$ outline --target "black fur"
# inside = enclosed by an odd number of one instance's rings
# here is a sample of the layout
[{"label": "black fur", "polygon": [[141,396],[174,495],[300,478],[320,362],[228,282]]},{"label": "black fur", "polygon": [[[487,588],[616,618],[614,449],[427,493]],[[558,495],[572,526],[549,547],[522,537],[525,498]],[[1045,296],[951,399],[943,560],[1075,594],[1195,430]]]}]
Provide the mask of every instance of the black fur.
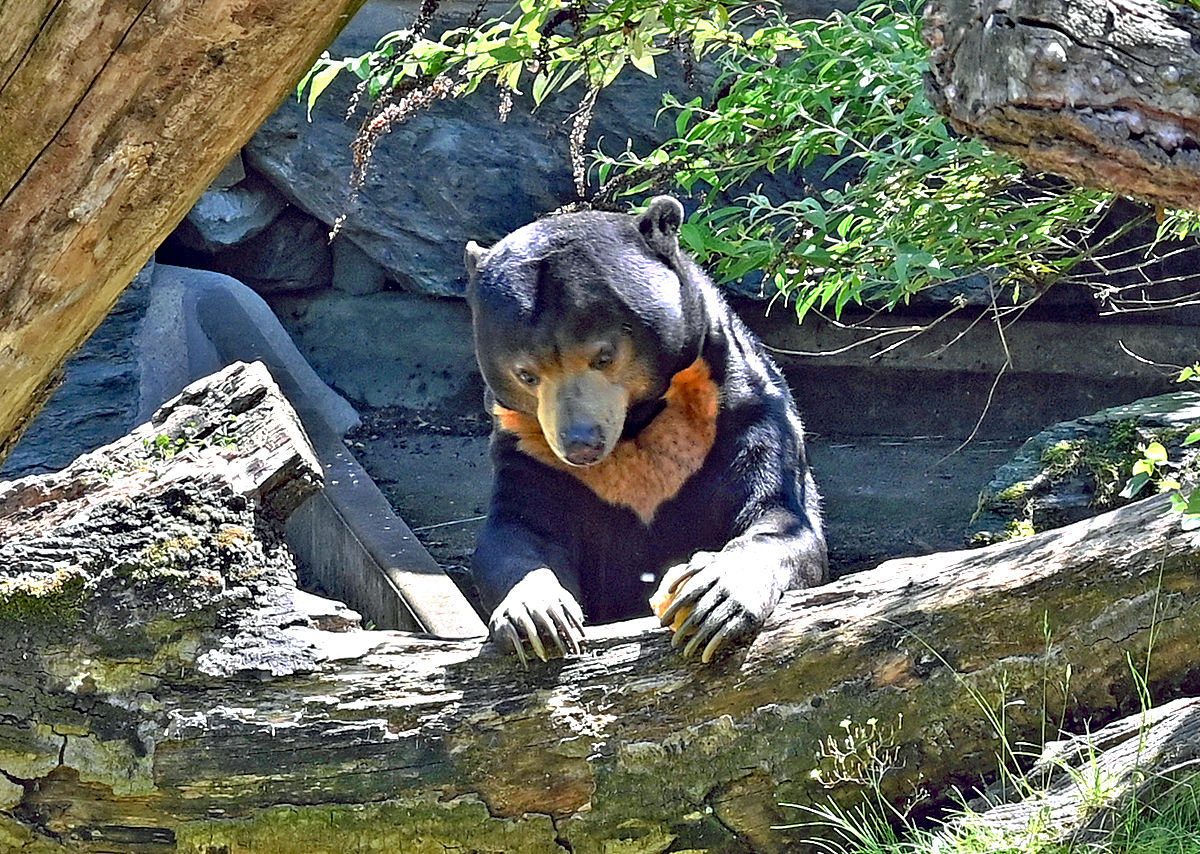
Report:
[{"label": "black fur", "polygon": [[698,469],[644,521],[629,507],[604,501],[568,467],[549,464],[522,450],[517,437],[497,423],[492,445],[496,479],[490,510],[473,559],[473,574],[491,616],[492,637],[523,655],[527,645],[544,658],[547,643],[565,652],[577,651],[582,638],[580,606],[589,621],[603,622],[647,614],[647,598],[666,573],[665,586],[686,578],[664,624],[685,608],[691,613],[674,638],[687,654],[701,652],[706,661],[723,642],[746,641],[758,630],[786,589],[824,583],[828,572],[818,495],[807,463],[801,422],[782,374],[701,271],[678,247],[682,209],[674,199],[659,197],[640,215],[584,213],[552,217],[518,230],[489,250],[468,246],[469,290],[480,367],[495,403],[512,410],[531,409],[511,366],[531,352],[560,354],[606,336],[626,336],[649,377],[648,387],[628,405],[620,441],[633,441],[658,417],[673,377],[701,358],[720,392],[715,441]]}]

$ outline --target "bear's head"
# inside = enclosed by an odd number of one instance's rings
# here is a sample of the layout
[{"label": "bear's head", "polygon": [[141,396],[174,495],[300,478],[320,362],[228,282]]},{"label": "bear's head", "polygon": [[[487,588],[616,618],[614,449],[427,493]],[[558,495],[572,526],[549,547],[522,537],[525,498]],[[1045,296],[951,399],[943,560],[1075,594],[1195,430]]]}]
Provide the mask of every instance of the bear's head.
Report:
[{"label": "bear's head", "polygon": [[706,314],[697,279],[701,274],[679,248],[678,235],[684,209],[673,197],[657,197],[641,215],[586,212],[553,216],[516,230],[488,250],[469,242],[466,255],[477,359],[484,378],[497,403],[510,410],[535,416],[554,455],[572,466],[589,466],[604,460],[623,436],[629,436],[654,417],[673,376],[695,362],[705,341]]}]

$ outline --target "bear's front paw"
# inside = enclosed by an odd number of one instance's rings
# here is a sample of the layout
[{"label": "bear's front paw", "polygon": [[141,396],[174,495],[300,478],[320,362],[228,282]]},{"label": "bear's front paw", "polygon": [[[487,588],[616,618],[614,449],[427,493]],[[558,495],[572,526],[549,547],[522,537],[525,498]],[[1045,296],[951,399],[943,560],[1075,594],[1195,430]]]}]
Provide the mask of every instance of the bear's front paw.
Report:
[{"label": "bear's front paw", "polygon": [[541,568],[530,573],[514,586],[493,612],[489,624],[490,637],[505,651],[516,653],[523,666],[527,666],[526,644],[543,661],[549,660],[546,650],[546,642],[553,643],[563,656],[580,653],[584,635],[582,610],[572,595],[562,587],[554,573],[548,568]]},{"label": "bear's front paw", "polygon": [[673,628],[672,646],[678,649],[682,645],[682,655],[688,659],[699,649],[702,663],[709,663],[722,644],[742,642],[754,636],[781,597],[774,587],[743,565],[744,557],[725,553],[698,552],[689,563],[675,566],[665,574],[651,602],[661,624]]}]

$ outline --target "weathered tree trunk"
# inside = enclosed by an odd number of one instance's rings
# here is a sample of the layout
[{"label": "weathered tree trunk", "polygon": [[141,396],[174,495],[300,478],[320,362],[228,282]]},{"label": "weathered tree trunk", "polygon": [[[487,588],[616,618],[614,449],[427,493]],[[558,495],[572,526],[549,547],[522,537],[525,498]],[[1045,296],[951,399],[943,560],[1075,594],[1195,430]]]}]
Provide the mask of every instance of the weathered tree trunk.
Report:
[{"label": "weathered tree trunk", "polygon": [[934,798],[997,767],[999,721],[1009,742],[1042,742],[1087,717],[1094,725],[1140,707],[1133,670],[1143,671],[1159,699],[1184,691],[1198,676],[1194,628],[1200,618],[1200,544],[1159,501],[1149,501],[1053,532],[980,550],[894,561],[822,588],[790,594],[755,645],[706,667],[683,662],[651,619],[589,630],[586,654],[523,669],[481,641],[442,641],[398,633],[320,631],[303,613],[271,525],[312,487],[317,468],[289,412],[263,372],[237,366],[189,390],[126,440],[83,458],[63,473],[0,486],[0,837],[14,850],[105,852],[348,852],[357,850],[539,852],[664,851],[670,846],[728,852],[797,850],[808,831],[776,829],[809,816],[779,803],[807,804],[861,793],[861,781],[881,774],[884,793],[899,800],[921,790]]},{"label": "weathered tree trunk", "polygon": [[51,390],[58,365],[98,326],[123,289],[228,160],[286,94],[363,0],[6,0],[0,4],[0,278],[0,461]]},{"label": "weathered tree trunk", "polygon": [[1016,155],[1032,168],[1052,172],[1081,185],[1099,187],[1165,207],[1200,210],[1200,13],[1186,5],[1140,0],[932,0],[925,8],[925,38],[933,50],[926,92],[959,133],[979,137],[994,148]]},{"label": "weathered tree trunk", "polygon": [[960,820],[985,824],[994,833],[1058,843],[1067,849],[1107,840],[1134,806],[1162,808],[1173,793],[1186,795],[1178,789],[1200,774],[1200,699],[1184,698],[1110,724],[1092,734],[1049,743],[1035,765],[1023,775],[1023,785],[1015,786],[1011,780],[1001,781],[979,801],[977,813]]}]

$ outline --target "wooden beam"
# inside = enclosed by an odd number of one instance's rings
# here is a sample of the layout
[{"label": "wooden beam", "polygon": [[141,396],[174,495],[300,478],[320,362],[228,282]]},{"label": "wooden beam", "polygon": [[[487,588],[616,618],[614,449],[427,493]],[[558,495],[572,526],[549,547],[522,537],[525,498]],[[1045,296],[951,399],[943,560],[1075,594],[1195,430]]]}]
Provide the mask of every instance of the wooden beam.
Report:
[{"label": "wooden beam", "polygon": [[13,0],[0,7],[0,182],[0,459],[4,458],[48,392],[58,366],[96,328],[124,288],[229,159],[278,104],[363,0],[60,0]]}]

